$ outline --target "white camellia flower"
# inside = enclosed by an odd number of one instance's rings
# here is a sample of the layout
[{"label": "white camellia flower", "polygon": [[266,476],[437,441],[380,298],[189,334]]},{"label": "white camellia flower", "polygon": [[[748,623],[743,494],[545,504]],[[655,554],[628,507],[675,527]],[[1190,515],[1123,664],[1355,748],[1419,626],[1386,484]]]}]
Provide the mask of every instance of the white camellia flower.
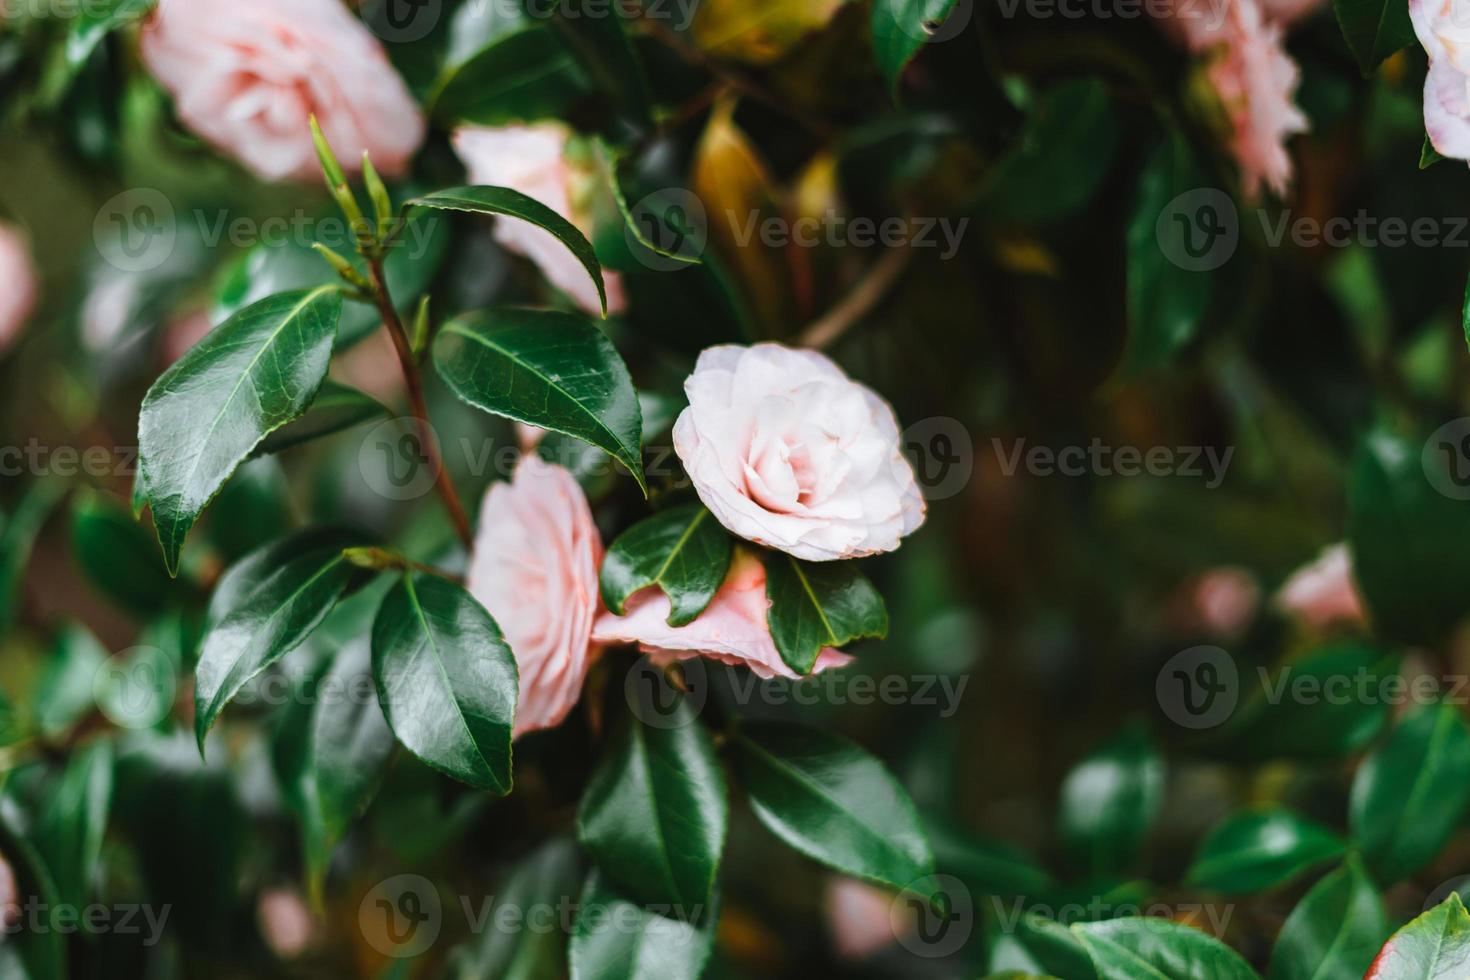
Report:
[{"label": "white camellia flower", "polygon": [[1434,149],[1444,156],[1459,159],[1470,159],[1470,4],[1462,0],[1409,0],[1409,13],[1416,35],[1428,54],[1429,68],[1425,84],[1423,107],[1426,130]]},{"label": "white camellia flower", "polygon": [[811,561],[849,559],[893,550],[925,520],[925,504],[909,461],[902,455],[898,423],[891,407],[870,389],[849,379],[837,365],[820,353],[767,343],[750,347],[720,346],[704,350],[684,387],[690,403],[673,428],[674,445],[702,501],[729,531],[744,539]]}]

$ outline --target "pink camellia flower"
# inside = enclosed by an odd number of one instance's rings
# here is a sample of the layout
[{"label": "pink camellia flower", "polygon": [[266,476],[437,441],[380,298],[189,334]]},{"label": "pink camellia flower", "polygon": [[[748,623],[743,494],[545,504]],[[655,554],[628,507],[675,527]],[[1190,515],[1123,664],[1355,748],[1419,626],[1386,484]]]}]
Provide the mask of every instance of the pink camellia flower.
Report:
[{"label": "pink camellia flower", "polygon": [[0,225],[0,284],[4,285],[0,292],[0,353],[13,343],[36,305],[38,290],[35,271],[26,241],[18,231],[6,225]]},{"label": "pink camellia flower", "polygon": [[1316,560],[1293,573],[1276,594],[1273,602],[1282,611],[1317,629],[1336,623],[1359,625],[1365,622],[1365,608],[1353,578],[1352,559],[1346,544],[1341,543],[1325,548]]},{"label": "pink camellia flower", "polygon": [[1190,631],[1198,631],[1226,638],[1238,636],[1250,625],[1257,611],[1261,595],[1260,587],[1250,572],[1242,568],[1225,566],[1209,570],[1185,585],[1177,611],[1178,626]]},{"label": "pink camellia flower", "polygon": [[1470,161],[1470,12],[1462,0],[1409,0],[1409,14],[1417,37],[1428,54],[1429,68],[1425,83],[1423,110],[1427,134],[1436,151],[1447,157]]},{"label": "pink camellia flower", "polygon": [[702,501],[725,527],[738,536],[812,562],[852,558],[893,550],[925,520],[925,504],[912,468],[901,450],[899,426],[892,408],[870,389],[849,379],[836,364],[820,353],[768,343],[750,347],[718,346],[703,351],[684,387],[689,403],[672,429],[675,449]]},{"label": "pink camellia flower", "polygon": [[420,110],[373,35],[339,0],[171,0],[160,5],[143,27],[141,53],[151,72],[174,97],[178,114],[187,126],[266,180],[318,179],[318,168],[309,128],[309,116],[315,114],[329,143],[346,168],[357,168],[364,150],[370,152],[375,167],[388,176],[402,175],[423,139],[426,127]]},{"label": "pink camellia flower", "polygon": [[[786,665],[774,643],[767,622],[766,572],[762,562],[753,554],[742,548],[737,550],[725,580],[707,608],[693,621],[679,628],[667,625],[672,603],[660,589],[651,587],[640,591],[629,599],[623,617],[605,611],[596,622],[592,638],[600,644],[633,643],[659,664],[703,656],[736,666],[745,666],[762,679],[780,676],[793,680],[799,676]],[[812,672],[848,665],[853,658],[829,647],[820,653]]]},{"label": "pink camellia flower", "polygon": [[828,926],[836,950],[840,957],[850,962],[865,959],[892,944],[896,937],[893,920],[894,895],[878,887],[849,877],[834,877],[829,881],[825,893],[825,909]]},{"label": "pink camellia flower", "polygon": [[[591,180],[568,162],[566,152],[570,131],[560,124],[548,123],[533,126],[463,127],[454,132],[453,144],[473,183],[508,187],[530,196],[558,213],[590,237],[591,221],[578,204]],[[594,281],[568,249],[549,232],[525,221],[502,217],[496,219],[495,238],[506,249],[531,259],[552,284],[567,295],[586,313],[600,315],[601,305]],[[610,314],[621,312],[625,306],[621,280],[616,273],[603,273]]]},{"label": "pink camellia flower", "polygon": [[289,888],[274,888],[263,891],[259,898],[257,916],[262,935],[267,945],[278,958],[291,959],[298,957],[310,947],[315,937],[315,923],[312,913],[299,892]]},{"label": "pink camellia flower", "polygon": [[598,575],[602,554],[602,542],[583,491],[568,471],[529,455],[518,464],[510,483],[494,483],[485,494],[467,580],[468,588],[497,621],[518,663],[520,694],[513,736],[561,724],[578,700],[593,656],[590,640],[599,600]]}]

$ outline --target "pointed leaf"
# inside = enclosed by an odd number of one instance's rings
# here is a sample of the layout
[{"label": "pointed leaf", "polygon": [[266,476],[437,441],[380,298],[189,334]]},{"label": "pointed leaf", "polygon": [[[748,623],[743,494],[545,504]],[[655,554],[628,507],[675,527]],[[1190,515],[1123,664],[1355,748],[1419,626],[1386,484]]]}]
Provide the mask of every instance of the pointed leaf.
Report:
[{"label": "pointed leaf", "polygon": [[586,270],[598,289],[604,315],[607,309],[607,295],[600,264],[591,244],[577,228],[554,210],[526,194],[504,187],[482,186],[465,186],[442,190],[407,201],[405,208],[417,206],[441,210],[505,216],[526,221],[550,233],[569,249]]},{"label": "pointed leaf", "polygon": [[691,623],[710,603],[725,578],[733,553],[732,541],[709,512],[697,503],[666,510],[637,524],[617,538],[607,552],[601,571],[601,592],[605,603],[616,615],[624,615],[626,601],[633,593],[650,586],[659,586],[672,601],[668,624],[677,627]]},{"label": "pointed leaf", "polygon": [[328,845],[342,838],[352,823],[369,804],[380,783],[394,746],[393,736],[376,697],[371,696],[371,646],[365,639],[343,648],[323,682],[324,689],[338,693],[322,699],[314,720],[311,744],[312,761],[323,827]]},{"label": "pointed leaf", "polygon": [[130,23],[139,22],[160,0],[96,0],[79,7],[73,15],[65,46],[65,60],[69,69],[76,72],[84,65],[98,45],[111,32]]},{"label": "pointed leaf", "polygon": [[888,617],[883,598],[852,561],[814,563],[802,561],[788,555],[772,553],[766,557],[768,620],[774,642],[786,664],[799,674],[809,674],[824,647],[839,648],[859,638],[887,636]]},{"label": "pointed leaf", "polygon": [[87,493],[77,497],[73,507],[72,534],[73,554],[90,581],[103,593],[129,611],[146,616],[156,615],[163,610],[175,588],[146,529],[135,520],[125,507],[98,493]]},{"label": "pointed leaf", "polygon": [[1257,975],[1240,955],[1219,941],[1192,927],[1161,918],[1127,917],[1113,920],[1073,925],[1072,930],[1082,941],[1093,961],[1099,980],[1201,980],[1257,980]]},{"label": "pointed leaf", "polygon": [[735,742],[737,765],[756,815],[771,832],[798,851],[845,874],[901,889],[912,886],[930,892],[919,880],[934,874],[934,858],[909,796],[883,764],[852,742],[824,731],[781,723],[763,723],[744,726]]},{"label": "pointed leaf", "polygon": [[1407,0],[1334,0],[1333,5],[1342,32],[1364,76],[1371,75],[1385,59],[1416,40],[1409,14]]},{"label": "pointed leaf", "polygon": [[429,766],[473,786],[505,795],[511,788],[511,735],[518,694],[517,664],[497,625],[486,610],[463,588],[437,576],[408,571],[385,598],[372,628],[373,673],[384,714],[397,739]]},{"label": "pointed leaf", "polygon": [[59,902],[81,910],[89,904],[92,883],[96,875],[113,792],[113,756],[110,743],[100,740],[71,758],[47,798],[34,835],[36,846],[53,878]]},{"label": "pointed leaf", "polygon": [[140,487],[150,505],[168,570],[176,575],[183,540],[205,507],[239,465],[248,458],[267,435],[306,412],[327,373],[343,299],[336,285],[272,296],[240,311],[205,337],[157,380],[144,399],[139,422]]},{"label": "pointed leaf", "polygon": [[1084,759],[1066,778],[1062,787],[1058,815],[1060,833],[1071,858],[1089,872],[1100,874],[1121,871],[1133,862],[1162,804],[1164,775],[1163,761],[1148,735],[1140,729],[1131,727]]},{"label": "pointed leaf", "polygon": [[588,876],[581,897],[575,934],[570,944],[571,980],[698,980],[712,951],[718,909],[714,897],[694,914],[682,918],[662,916],[658,911],[633,902],[621,895],[605,877],[594,869]]},{"label": "pointed leaf", "polygon": [[1342,866],[1323,878],[1308,891],[1288,917],[1279,934],[1266,975],[1267,980],[1359,980],[1367,970],[1387,929],[1385,910],[1374,885],[1367,877],[1358,858],[1352,857]]},{"label": "pointed leaf", "polygon": [[579,838],[584,848],[621,891],[641,903],[668,907],[667,914],[687,917],[710,899],[725,839],[727,815],[724,778],[709,735],[686,700],[680,700],[676,713],[656,728],[632,717],[586,788],[579,816]]},{"label": "pointed leaf", "polygon": [[956,0],[875,0],[870,24],[875,58],[891,88],[896,88],[903,70],[955,8]]},{"label": "pointed leaf", "polygon": [[7,516],[0,515],[0,641],[7,635],[15,618],[15,607],[17,596],[34,543],[53,507],[65,491],[65,483],[61,480],[42,480],[29,487],[19,501],[14,512]]},{"label": "pointed leaf", "polygon": [[378,401],[364,392],[328,379],[322,385],[307,412],[295,421],[270,434],[256,449],[256,456],[278,453],[301,444],[341,432],[377,418],[391,418],[392,414]]},{"label": "pointed leaf", "polygon": [[1470,974],[1470,917],[1458,893],[1452,893],[1444,902],[1419,916],[1393,934],[1375,958],[1363,980],[1461,980]]},{"label": "pointed leaf", "polygon": [[1247,893],[1265,890],[1289,880],[1312,867],[1340,856],[1345,851],[1345,844],[1327,828],[1301,817],[1286,809],[1273,807],[1239,812],[1226,818],[1210,831],[1186,876],[1186,883],[1205,888],[1228,892]]},{"label": "pointed leaf", "polygon": [[493,309],[463,316],[443,325],[433,347],[433,361],[441,377],[461,399],[485,411],[572,436],[605,450],[626,466],[646,491],[641,459],[641,409],[628,370],[607,337],[588,320],[569,313],[520,309]]}]

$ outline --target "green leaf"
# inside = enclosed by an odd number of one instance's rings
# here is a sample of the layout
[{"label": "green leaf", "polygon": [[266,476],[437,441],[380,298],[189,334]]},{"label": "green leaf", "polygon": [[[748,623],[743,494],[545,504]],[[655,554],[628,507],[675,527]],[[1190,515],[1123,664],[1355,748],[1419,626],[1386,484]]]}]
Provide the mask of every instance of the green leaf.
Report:
[{"label": "green leaf", "polygon": [[256,455],[274,454],[305,443],[342,432],[377,418],[392,418],[392,414],[378,401],[364,392],[328,379],[324,381],[310,407],[301,417],[267,436],[256,450]]},{"label": "green leaf", "polygon": [[774,834],[796,850],[844,874],[901,889],[912,888],[927,898],[935,889],[919,881],[935,872],[933,855],[908,794],[881,762],[850,741],[820,730],[779,722],[744,725],[734,742],[737,765],[757,817]]},{"label": "green leaf", "polygon": [[653,122],[646,75],[627,34],[626,17],[615,8],[610,15],[599,0],[566,0],[554,8],[550,23],[564,45],[574,56],[590,80],[594,89],[607,97],[613,106],[632,124],[644,130],[651,129]]},{"label": "green leaf", "polygon": [[1424,645],[1434,644],[1467,614],[1461,582],[1470,577],[1470,510],[1463,501],[1443,494],[1431,480],[1456,476],[1430,466],[1460,467],[1459,447],[1448,444],[1428,445],[1424,439],[1410,440],[1379,430],[1368,435],[1357,451],[1349,483],[1347,528],[1355,578],[1370,609],[1376,633],[1386,638]]},{"label": "green leaf", "polygon": [[80,70],[96,48],[108,34],[130,23],[139,22],[160,0],[95,0],[78,7],[72,17],[64,49],[66,65],[74,72]]},{"label": "green leaf", "polygon": [[1470,802],[1470,732],[1453,704],[1425,705],[1409,714],[1360,766],[1353,783],[1349,806],[1349,826],[1377,880],[1387,885],[1413,874],[1432,860],[1458,826]]},{"label": "green leaf", "polygon": [[669,509],[639,522],[616,539],[608,550],[601,571],[601,591],[604,602],[616,615],[624,615],[626,601],[633,593],[650,586],[658,586],[671,599],[670,626],[685,626],[705,610],[724,580],[733,554],[732,541],[708,510],[696,503]]},{"label": "green leaf", "polygon": [[407,572],[385,597],[372,630],[372,667],[379,698],[388,723],[398,740],[429,766],[475,787],[506,795],[511,789],[511,737],[518,692],[517,664],[495,621],[467,591],[443,578],[419,572]]},{"label": "green leaf", "polygon": [[1071,859],[1088,872],[1100,874],[1122,870],[1133,862],[1163,802],[1164,765],[1156,747],[1141,728],[1129,728],[1083,760],[1066,778],[1061,789],[1058,817],[1059,831]]},{"label": "green leaf", "polygon": [[1414,43],[1416,39],[1408,11],[1407,0],[1333,0],[1334,10],[1346,41],[1364,77],[1372,74],[1384,60],[1401,49]]},{"label": "green leaf", "polygon": [[428,103],[428,113],[448,127],[460,122],[491,126],[559,117],[589,90],[587,80],[573,57],[547,26],[531,24],[527,17],[521,27],[500,34],[469,58],[443,72]]},{"label": "green leaf", "polygon": [[1202,980],[1256,980],[1257,975],[1239,955],[1219,941],[1194,928],[1161,918],[1127,917],[1106,921],[1072,925],[1072,930],[1082,941],[1093,961],[1099,980]]},{"label": "green leaf", "polygon": [[1010,926],[999,922],[989,944],[990,956],[988,968],[993,971],[1015,970],[1034,975],[1051,974],[1071,980],[1097,980],[1091,958],[1079,939],[1065,925],[1030,912],[1020,914]]},{"label": "green leaf", "polygon": [[579,839],[586,851],[622,892],[643,904],[663,906],[671,916],[692,918],[710,901],[726,835],[727,809],[725,781],[711,739],[687,700],[680,699],[673,715],[657,728],[631,717],[587,786],[578,817]]},{"label": "green leaf", "polygon": [[270,297],[243,310],[213,330],[157,380],[144,399],[139,424],[141,493],[150,505],[169,573],[176,574],[183,540],[203,510],[233,472],[271,432],[300,416],[310,405],[327,372],[342,306],[341,291],[332,286]]},{"label": "green leaf", "polygon": [[1363,980],[1463,980],[1470,968],[1470,917],[1458,893],[1452,893],[1444,902],[1422,914],[1393,934],[1376,956]]},{"label": "green leaf", "polygon": [[371,645],[365,641],[352,643],[340,652],[322,684],[325,690],[342,692],[330,698],[323,698],[314,719],[311,747],[318,801],[327,844],[340,840],[369,804],[381,782],[395,743],[376,696],[365,696],[364,685],[372,677]]},{"label": "green leaf", "polygon": [[[48,980],[68,976],[66,936],[54,928],[30,929],[23,916],[18,922],[19,929],[0,943],[0,975],[18,980]],[[55,883],[44,861],[17,825],[18,813],[11,807],[0,807],[0,852],[15,874],[20,900],[33,899],[47,909],[55,910],[61,902]]]},{"label": "green leaf", "polygon": [[959,878],[975,894],[1008,898],[1019,897],[1032,899],[1051,890],[1055,883],[1049,873],[1032,857],[1021,850],[1006,843],[978,836],[929,819],[925,824],[926,833],[935,854],[938,872]]},{"label": "green leaf", "polygon": [[465,315],[443,325],[433,346],[433,359],[440,376],[461,399],[482,410],[578,438],[608,452],[630,470],[641,486],[647,491],[641,460],[641,409],[627,368],[607,337],[588,320],[570,313],[521,309],[495,309]]},{"label": "green leaf", "polygon": [[800,675],[809,674],[824,647],[839,648],[861,637],[887,637],[888,615],[883,599],[853,561],[805,562],[786,554],[770,553],[765,557],[767,596],[770,602],[767,618],[774,642],[785,663]]},{"label": "green leaf", "polygon": [[210,624],[203,638],[196,673],[195,698],[195,734],[202,753],[205,738],[219,714],[250,680],[301,644],[328,615],[349,584],[355,570],[343,557],[341,542],[330,537],[277,565],[264,565],[263,555],[279,555],[315,538],[296,536],[245,559],[234,579],[221,585],[226,591],[227,609],[212,603]]},{"label": "green leaf", "polygon": [[88,579],[106,595],[128,610],[144,616],[152,616],[162,611],[175,587],[162,564],[149,534],[132,516],[128,509],[97,493],[82,493],[73,504],[72,538],[73,554]]},{"label": "green leaf", "polygon": [[108,652],[91,632],[79,624],[66,624],[58,634],[50,658],[46,664],[37,683],[33,699],[36,724],[45,736],[53,738],[64,734],[96,708],[94,689],[97,676],[107,659]]},{"label": "green leaf", "polygon": [[5,518],[0,516],[0,641],[7,636],[15,619],[15,606],[20,585],[35,542],[53,507],[63,494],[65,485],[61,480],[42,480],[33,484],[21,498],[14,513]]},{"label": "green leaf", "polygon": [[1283,808],[1273,807],[1241,811],[1226,818],[1213,828],[1207,836],[1186,876],[1186,883],[1204,888],[1235,893],[1251,893],[1271,888],[1293,878],[1316,865],[1339,857],[1345,850],[1345,844],[1330,830]]},{"label": "green leaf", "polygon": [[1388,927],[1382,902],[1373,883],[1367,877],[1355,856],[1314,885],[1291,912],[1281,930],[1272,953],[1266,980],[1359,980],[1368,969]]},{"label": "green leaf", "polygon": [[870,25],[875,59],[891,89],[897,88],[903,70],[919,51],[936,28],[941,25],[955,7],[956,0],[875,0]]},{"label": "green leaf", "polygon": [[576,227],[554,210],[527,195],[509,188],[489,186],[465,186],[446,189],[409,200],[404,208],[423,207],[447,211],[456,211],[487,215],[499,215],[524,220],[550,233],[569,249],[586,270],[598,289],[604,315],[607,309],[607,297],[600,264],[591,244]]},{"label": "green leaf", "polygon": [[699,980],[713,947],[717,914],[716,899],[712,896],[698,914],[685,918],[670,918],[625,899],[596,869],[589,874],[581,896],[576,930],[570,944],[571,980]]},{"label": "green leaf", "polygon": [[1447,159],[1434,148],[1428,134],[1426,134],[1424,140],[1421,150],[1421,154],[1419,162],[1419,169],[1424,170],[1436,163],[1441,161]]},{"label": "green leaf", "polygon": [[92,884],[97,872],[113,789],[113,758],[110,743],[99,740],[73,756],[48,794],[34,834],[36,847],[51,873],[59,901],[76,909],[85,908],[89,903]]},{"label": "green leaf", "polygon": [[[560,914],[553,917],[551,928],[485,928],[475,946],[463,948],[455,954],[451,975],[458,980],[558,980],[566,976],[566,951],[568,940]],[[537,908],[557,909],[575,893],[580,878],[577,849],[571,841],[557,836],[545,843],[519,863],[506,881],[499,883],[489,915],[506,908],[530,911]]]},{"label": "green leaf", "polygon": [[1174,132],[1150,156],[1141,178],[1138,195],[1127,231],[1127,295],[1129,335],[1120,370],[1126,376],[1162,367],[1193,338],[1209,304],[1210,272],[1185,269],[1160,242],[1158,228],[1161,218],[1177,196],[1207,187],[1206,177],[1199,168],[1186,139]]}]

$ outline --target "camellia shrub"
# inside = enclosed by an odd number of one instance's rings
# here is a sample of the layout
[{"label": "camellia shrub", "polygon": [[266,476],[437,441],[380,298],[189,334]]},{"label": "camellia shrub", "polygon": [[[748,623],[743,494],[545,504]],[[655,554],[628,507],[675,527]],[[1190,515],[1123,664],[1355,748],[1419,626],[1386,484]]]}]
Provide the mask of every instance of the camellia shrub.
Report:
[{"label": "camellia shrub", "polygon": [[0,976],[692,979],[816,976],[1097,980],[1463,980],[1470,975],[1470,632],[1470,305],[1470,2],[1462,0],[32,0],[0,0]]}]

